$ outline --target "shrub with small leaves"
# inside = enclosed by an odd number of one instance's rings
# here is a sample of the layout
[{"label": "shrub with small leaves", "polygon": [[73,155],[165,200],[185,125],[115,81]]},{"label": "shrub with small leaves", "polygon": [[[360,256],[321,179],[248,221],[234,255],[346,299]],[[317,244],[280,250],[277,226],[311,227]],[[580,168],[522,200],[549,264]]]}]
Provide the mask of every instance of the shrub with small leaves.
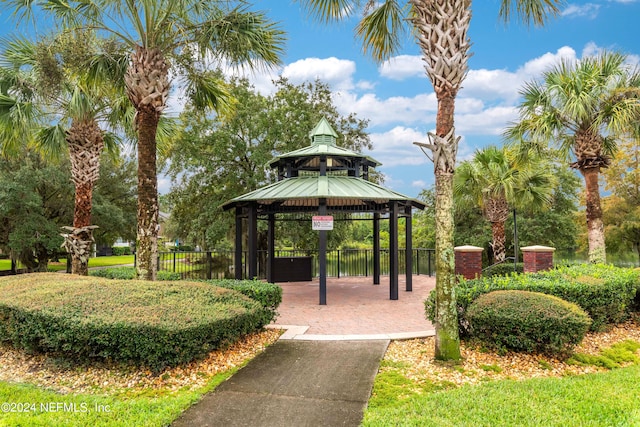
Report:
[{"label": "shrub with small leaves", "polygon": [[[592,319],[591,330],[603,330],[607,325],[619,323],[625,320],[633,309],[635,296],[640,285],[640,271],[631,269],[599,264],[580,264],[569,266],[562,266],[552,270],[537,273],[517,274],[479,278],[472,280],[462,280],[456,286],[456,296],[461,335],[468,335],[468,320],[466,316],[467,307],[480,295],[497,290],[522,290],[553,295],[576,304],[586,311]],[[424,304],[427,317],[433,321],[435,312],[435,292],[432,292]]]},{"label": "shrub with small leaves", "polygon": [[260,303],[263,307],[271,312],[273,316],[271,320],[275,320],[277,316],[277,309],[282,301],[282,289],[279,285],[258,280],[245,280],[223,279],[215,279],[207,282],[219,287],[231,289],[241,293]]},{"label": "shrub with small leaves", "polygon": [[523,291],[495,291],[480,296],[470,306],[467,313],[472,338],[480,340],[486,347],[528,352],[536,352],[565,355],[569,353],[573,346],[581,342],[592,323],[587,313],[577,305],[553,296],[540,293]]},{"label": "shrub with small leaves", "polygon": [[[131,280],[136,278],[136,272],[135,267],[124,266],[126,267],[113,267],[94,270],[90,270],[89,275],[99,277],[122,280]],[[182,279],[180,273],[178,273],[161,270],[157,272],[157,281],[173,281]]]},{"label": "shrub with small leaves", "polygon": [[130,247],[126,246],[122,247],[112,247],[112,254],[115,256],[131,255],[131,251]]},{"label": "shrub with small leaves", "polygon": [[157,282],[130,280],[108,280],[103,278],[47,273],[18,275],[0,278],[0,340],[30,351],[49,352],[79,359],[99,358],[145,365],[157,371],[166,367],[188,362],[235,341],[245,334],[259,330],[272,320],[273,314],[259,303],[235,291],[200,282],[173,281]]},{"label": "shrub with small leaves", "polygon": [[517,263],[514,267],[514,262],[506,262],[491,267],[482,272],[484,277],[501,276],[505,276],[510,275],[514,273],[523,273],[524,269],[524,263]]}]

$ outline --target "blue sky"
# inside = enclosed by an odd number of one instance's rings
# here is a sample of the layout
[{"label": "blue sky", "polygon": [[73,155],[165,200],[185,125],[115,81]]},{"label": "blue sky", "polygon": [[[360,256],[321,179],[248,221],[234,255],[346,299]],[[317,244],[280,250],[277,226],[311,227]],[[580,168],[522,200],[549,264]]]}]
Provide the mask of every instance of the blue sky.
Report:
[{"label": "blue sky", "polygon": [[[374,147],[368,154],[384,164],[378,169],[385,175],[385,185],[412,197],[417,196],[422,189],[430,187],[434,181],[432,164],[413,142],[426,142],[426,134],[435,128],[436,100],[430,82],[426,77],[415,41],[409,37],[396,57],[383,64],[377,64],[363,55],[360,43],[354,37],[353,30],[358,18],[331,25],[320,24],[304,13],[298,3],[291,0],[253,0],[253,9],[264,11],[288,33],[288,41],[282,67],[272,71],[248,76],[259,91],[265,94],[273,92],[272,80],[282,74],[295,84],[320,79],[332,86],[334,103],[344,115],[354,112],[361,118],[370,120],[369,130]],[[569,1],[560,15],[543,28],[528,27],[518,22],[504,23],[498,18],[499,0],[475,0],[472,7],[473,13],[469,35],[473,44],[469,73],[457,98],[456,117],[456,133],[462,137],[458,153],[458,162],[471,158],[475,149],[490,144],[501,144],[501,134],[506,125],[517,117],[518,91],[524,82],[540,77],[542,72],[563,58],[579,59],[586,55],[592,55],[603,49],[619,51],[628,55],[631,63],[640,64],[639,34],[640,0],[613,0]],[[17,29],[5,10],[0,17],[0,35]],[[177,113],[180,108],[178,89],[170,101],[169,112]],[[164,194],[170,189],[169,179],[160,176],[159,191]],[[47,25],[38,25],[39,30],[49,29]]]},{"label": "blue sky", "polygon": [[[270,75],[262,74],[251,77],[257,89],[266,94],[273,90],[270,81],[273,75],[282,74],[295,84],[318,78],[330,84],[334,93],[334,102],[343,114],[354,112],[360,117],[370,120],[369,130],[374,146],[369,154],[384,164],[379,169],[386,175],[385,185],[413,197],[434,183],[432,164],[412,141],[426,142],[426,133],[435,129],[436,100],[430,83],[425,74],[415,42],[408,37],[399,55],[381,66],[363,55],[359,42],[352,32],[357,19],[327,26],[316,22],[301,10],[299,4],[289,0],[254,0],[255,8],[264,11],[288,32],[288,43],[283,66]],[[498,18],[499,0],[476,0],[473,4],[473,15],[469,35],[473,43],[470,70],[457,100],[456,133],[462,136],[457,162],[471,158],[475,149],[490,144],[501,144],[500,134],[506,125],[517,117],[518,91],[523,83],[539,77],[544,70],[556,63],[561,57],[579,59],[586,55],[592,55],[603,49],[616,50],[629,55],[630,62],[640,64],[639,34],[640,0],[601,0],[568,2],[561,15],[543,28],[528,27],[515,21],[506,25]]]}]

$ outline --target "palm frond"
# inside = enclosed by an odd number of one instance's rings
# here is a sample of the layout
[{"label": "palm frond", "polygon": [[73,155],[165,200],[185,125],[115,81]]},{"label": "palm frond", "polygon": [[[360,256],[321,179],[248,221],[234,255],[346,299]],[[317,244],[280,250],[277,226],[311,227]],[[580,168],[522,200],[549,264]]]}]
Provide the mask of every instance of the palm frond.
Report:
[{"label": "palm frond", "polygon": [[59,123],[52,126],[40,128],[37,133],[36,138],[38,146],[46,155],[54,158],[58,158],[63,155],[66,151],[67,144],[66,139],[66,133],[63,124]]},{"label": "palm frond", "polygon": [[397,0],[387,0],[375,7],[367,14],[363,18],[356,27],[356,35],[362,39],[364,52],[371,55],[375,61],[382,62],[390,57],[400,49],[402,39],[406,34],[406,26],[405,21],[407,8],[401,6]]},{"label": "palm frond", "polygon": [[509,22],[514,15],[523,22],[528,25],[543,26],[549,19],[558,15],[562,6],[566,4],[566,0],[502,0],[499,15],[505,22]]},{"label": "palm frond", "polygon": [[226,84],[220,76],[211,72],[202,73],[192,72],[187,80],[186,93],[191,102],[196,108],[215,109],[219,114],[223,115],[229,113],[233,108],[233,97]]},{"label": "palm frond", "polygon": [[362,1],[358,0],[309,0],[305,1],[297,0],[300,2],[307,13],[321,22],[326,22],[339,21],[353,15],[354,12],[362,5]]},{"label": "palm frond", "polygon": [[204,58],[205,55],[212,55],[220,61],[227,61],[233,64],[241,64],[252,69],[256,69],[278,65],[283,52],[286,39],[284,31],[280,29],[277,23],[271,22],[262,12],[254,12],[241,8],[237,8],[228,12],[220,11],[215,15],[209,16],[206,21],[194,26],[195,36],[195,41],[198,47],[197,54]]}]

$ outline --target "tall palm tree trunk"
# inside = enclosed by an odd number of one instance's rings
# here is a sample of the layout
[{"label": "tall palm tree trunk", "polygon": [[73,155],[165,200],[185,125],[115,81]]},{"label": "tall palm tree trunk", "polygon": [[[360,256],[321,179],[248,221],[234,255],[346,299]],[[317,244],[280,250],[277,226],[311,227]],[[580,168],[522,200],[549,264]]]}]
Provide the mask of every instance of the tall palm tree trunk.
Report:
[{"label": "tall palm tree trunk", "polygon": [[489,196],[484,202],[483,214],[484,214],[491,224],[492,232],[492,243],[491,243],[494,259],[494,263],[504,262],[506,258],[506,245],[505,224],[509,214],[509,205],[505,196],[502,194],[498,196],[497,195]]},{"label": "tall palm tree trunk", "polygon": [[505,261],[506,257],[506,250],[505,221],[499,221],[491,223],[492,233],[492,246],[494,258],[494,263],[500,263]]},{"label": "tall palm tree trunk", "polygon": [[137,222],[137,237],[136,254],[138,277],[147,280],[155,280],[158,266],[157,261],[158,220],[159,212],[157,188],[156,151],[156,133],[159,116],[154,112],[147,112],[143,111],[138,112],[138,199]]},{"label": "tall palm tree trunk", "polygon": [[75,188],[75,199],[73,227],[63,227],[70,232],[63,235],[65,239],[64,245],[71,256],[72,274],[88,275],[88,261],[92,251],[93,240],[92,230],[97,227],[91,225],[92,203],[92,197],[95,184],[99,177],[100,158],[104,145],[103,133],[95,120],[89,119],[85,120],[74,120],[66,135],[70,155],[72,178]]},{"label": "tall palm tree trunk", "polygon": [[433,154],[436,191],[435,213],[436,229],[436,314],[435,318],[436,328],[435,358],[439,360],[459,360],[461,356],[460,352],[457,307],[455,293],[456,277],[455,273],[454,226],[453,182],[457,142],[454,133],[454,106],[455,100],[453,96],[438,97],[438,117],[436,127],[436,135],[430,137],[434,147]]},{"label": "tall palm tree trunk", "polygon": [[580,169],[585,181],[586,197],[586,216],[588,236],[589,251],[588,256],[591,263],[606,263],[606,254],[604,224],[599,191],[599,168],[593,167]]},{"label": "tall palm tree trunk", "polygon": [[136,256],[138,277],[147,280],[156,280],[158,262],[157,258],[158,220],[159,212],[157,187],[156,152],[156,136],[159,120],[162,112],[166,106],[170,84],[168,76],[169,65],[160,50],[138,46],[131,56],[131,63],[125,78],[127,93],[136,110],[135,124],[138,137],[138,199]]},{"label": "tall palm tree trunk", "polygon": [[453,232],[454,228],[453,193],[453,177],[459,138],[455,136],[454,120],[455,98],[467,73],[470,42],[467,35],[471,17],[471,0],[411,0],[415,14],[411,19],[415,28],[427,74],[433,86],[438,102],[435,135],[429,134],[430,146],[433,156],[436,191],[435,215],[436,219],[436,302],[435,327],[436,331],[435,358],[439,360],[457,360],[461,359],[455,291],[455,260]]}]

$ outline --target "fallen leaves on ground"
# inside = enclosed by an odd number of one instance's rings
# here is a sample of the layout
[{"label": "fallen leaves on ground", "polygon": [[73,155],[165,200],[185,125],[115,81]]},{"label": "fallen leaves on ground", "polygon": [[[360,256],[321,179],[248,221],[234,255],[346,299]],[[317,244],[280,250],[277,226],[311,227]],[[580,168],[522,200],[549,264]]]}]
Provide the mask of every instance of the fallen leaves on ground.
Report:
[{"label": "fallen leaves on ground", "polygon": [[[463,362],[455,364],[434,361],[434,337],[391,342],[385,356],[382,371],[401,367],[402,373],[410,379],[418,382],[429,381],[439,384],[453,384],[457,385],[474,384],[488,380],[509,379],[525,380],[529,378],[574,375],[603,371],[607,369],[594,366],[578,366],[569,364],[565,361],[544,355],[510,352],[503,355],[484,351],[477,347],[462,343],[461,350]],[[629,339],[640,342],[640,322],[635,320],[615,326],[610,331],[595,333],[588,333],[581,344],[575,347],[575,352],[595,355],[615,343]]]},{"label": "fallen leaves on ground", "polygon": [[281,331],[270,329],[248,335],[226,348],[211,352],[206,358],[184,365],[168,369],[156,374],[148,370],[123,365],[102,363],[75,365],[68,361],[41,354],[29,355],[23,351],[4,346],[0,348],[0,380],[11,382],[29,383],[64,393],[114,394],[153,390],[175,391],[187,388],[191,389],[203,386],[216,374],[241,366],[279,338]]}]

